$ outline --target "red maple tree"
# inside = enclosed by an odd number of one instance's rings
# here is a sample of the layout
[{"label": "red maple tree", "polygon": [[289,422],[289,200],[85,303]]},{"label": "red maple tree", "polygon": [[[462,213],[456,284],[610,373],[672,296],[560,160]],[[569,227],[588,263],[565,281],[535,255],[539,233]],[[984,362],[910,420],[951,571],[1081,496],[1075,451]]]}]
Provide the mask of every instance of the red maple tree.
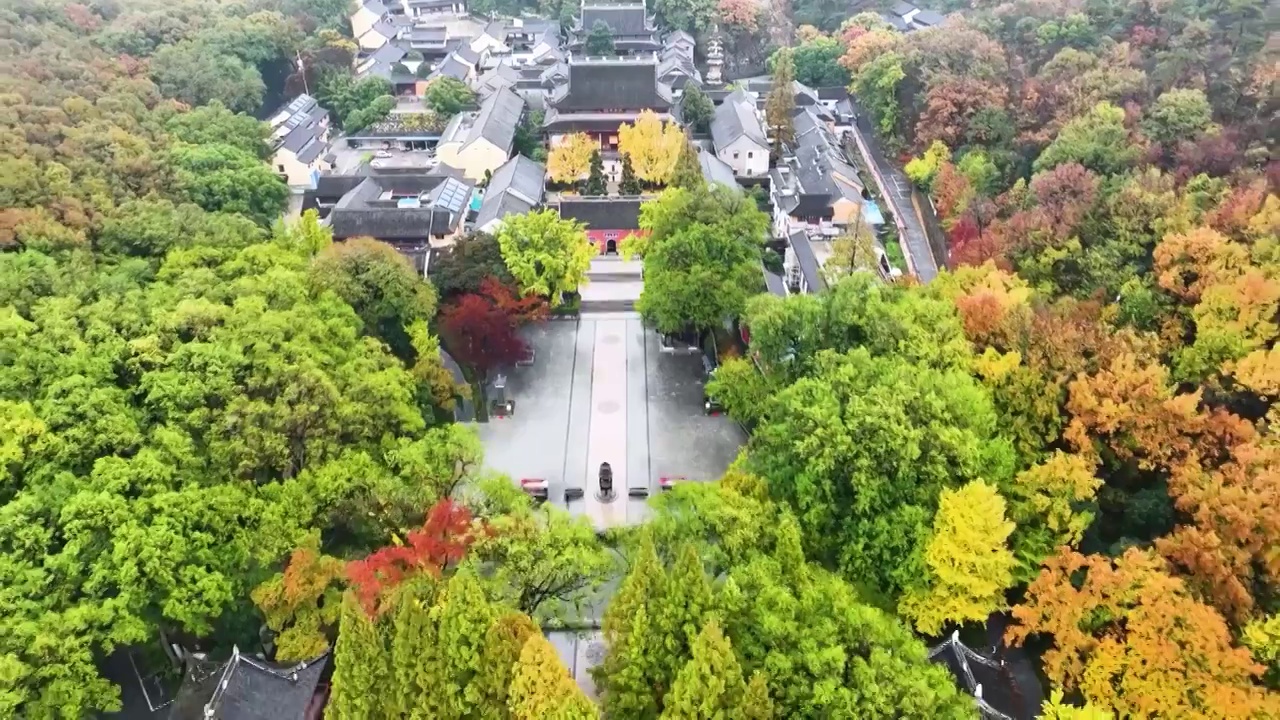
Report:
[{"label": "red maple tree", "polygon": [[548,311],[545,301],[531,297],[520,297],[513,289],[493,278],[486,278],[481,285],[481,292],[465,294],[442,310],[442,328],[450,350],[459,361],[466,364],[484,377],[493,369],[513,364],[527,353],[527,345],[515,331],[523,323],[545,319]]},{"label": "red maple tree", "polygon": [[407,534],[404,544],[383,548],[360,560],[348,563],[346,573],[359,601],[371,616],[380,610],[379,601],[385,593],[407,578],[424,572],[438,578],[447,568],[460,562],[476,538],[477,528],[473,526],[471,512],[447,497],[438,501],[428,512],[423,527]]}]

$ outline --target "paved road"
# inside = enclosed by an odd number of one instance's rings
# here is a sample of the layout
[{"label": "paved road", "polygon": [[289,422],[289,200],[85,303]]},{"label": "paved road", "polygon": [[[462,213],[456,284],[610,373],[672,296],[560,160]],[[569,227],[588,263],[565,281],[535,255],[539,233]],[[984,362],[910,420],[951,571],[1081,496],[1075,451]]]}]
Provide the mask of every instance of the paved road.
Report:
[{"label": "paved road", "polygon": [[922,282],[928,282],[938,274],[938,264],[931,250],[928,237],[911,201],[911,187],[909,181],[898,166],[888,159],[878,141],[869,119],[858,106],[855,99],[853,105],[858,119],[854,130],[858,137],[860,150],[865,148],[864,158],[872,169],[876,180],[900,227],[904,246],[907,251],[912,270]]}]

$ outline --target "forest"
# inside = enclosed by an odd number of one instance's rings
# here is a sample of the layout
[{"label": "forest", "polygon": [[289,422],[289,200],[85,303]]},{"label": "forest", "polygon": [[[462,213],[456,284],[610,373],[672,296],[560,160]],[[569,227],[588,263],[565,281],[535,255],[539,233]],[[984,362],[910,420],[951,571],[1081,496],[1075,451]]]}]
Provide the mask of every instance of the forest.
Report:
[{"label": "forest", "polygon": [[[1051,718],[1280,717],[1280,457],[1275,399],[1280,390],[1280,179],[1275,9],[1260,0],[1043,0],[934,6],[953,14],[940,29],[896,33],[862,4],[658,1],[663,26],[722,30],[731,56],[762,67],[792,27],[795,77],[814,86],[844,85],[941,219],[952,269],[927,285],[883,285],[855,272],[819,295],[749,297],[742,291],[753,250],[735,242],[768,224],[732,192],[673,187],[642,211],[656,277],[646,312],[679,323],[694,304],[749,328],[749,347],[719,368],[709,389],[751,433],[745,452],[718,483],[689,483],[657,498],[649,526],[603,536],[486,471],[476,434],[450,419],[460,389],[442,363],[439,340],[490,323],[509,336],[507,313],[541,317],[509,287],[558,289],[514,259],[521,233],[572,234],[536,212],[498,236],[467,241],[428,285],[389,247],[367,240],[336,244],[312,215],[281,225],[287,189],[264,162],[262,115],[303,87],[328,98],[340,122],[374,113],[381,91],[350,82],[346,4],[330,0],[19,2],[0,3],[0,680],[0,717],[75,718],[120,707],[120,689],[102,674],[105,659],[128,648],[163,662],[162,642],[223,654],[234,644],[288,664],[332,652],[332,718],[975,718],[974,703],[925,652],[953,629],[978,638],[991,613],[1008,614],[1007,642],[1037,659]],[[581,693],[538,628],[574,623],[602,586],[618,585],[601,621],[606,650],[595,676],[600,708]],[[688,291],[694,274],[719,281],[716,306]]]}]

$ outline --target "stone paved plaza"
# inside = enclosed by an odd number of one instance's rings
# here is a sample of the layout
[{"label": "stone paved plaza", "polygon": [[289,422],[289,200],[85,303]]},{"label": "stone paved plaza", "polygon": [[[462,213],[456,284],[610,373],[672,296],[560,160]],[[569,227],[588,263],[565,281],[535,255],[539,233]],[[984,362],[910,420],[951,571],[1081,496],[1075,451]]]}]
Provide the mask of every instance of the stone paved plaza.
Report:
[{"label": "stone paved plaza", "polygon": [[[508,474],[517,482],[522,478],[542,478],[548,480],[550,501],[563,504],[565,487],[584,488],[583,498],[569,504],[570,512],[588,515],[598,527],[641,522],[646,514],[646,502],[628,498],[629,488],[647,487],[651,494],[659,492],[659,478],[683,476],[691,480],[716,480],[734,458],[746,438],[738,426],[726,416],[708,417],[702,412],[702,364],[699,355],[676,355],[660,352],[657,333],[645,328],[635,313],[608,313],[576,320],[551,321],[525,329],[537,355],[534,365],[515,369],[508,374],[509,396],[517,402],[514,416],[479,425],[488,467]],[[600,462],[611,463],[617,500],[603,504],[594,496]]]}]

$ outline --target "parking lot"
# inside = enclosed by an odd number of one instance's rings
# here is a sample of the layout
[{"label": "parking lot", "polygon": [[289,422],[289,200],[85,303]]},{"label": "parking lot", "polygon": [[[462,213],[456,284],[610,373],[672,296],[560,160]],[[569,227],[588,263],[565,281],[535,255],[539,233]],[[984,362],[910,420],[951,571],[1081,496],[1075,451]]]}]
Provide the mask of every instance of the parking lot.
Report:
[{"label": "parking lot", "polygon": [[[660,352],[657,335],[644,327],[637,316],[611,315],[593,319],[552,321],[526,329],[537,356],[533,366],[513,369],[508,376],[509,395],[516,403],[515,415],[481,424],[478,429],[486,450],[486,465],[515,479],[540,478],[547,480],[550,501],[563,504],[565,488],[583,488],[583,498],[567,504],[572,513],[590,516],[598,527],[642,522],[648,509],[643,498],[629,498],[629,490],[640,487],[657,494],[661,477],[680,477],[700,481],[717,479],[736,455],[745,438],[739,427],[727,417],[703,414],[702,363],[698,355],[674,355]],[[612,466],[617,499],[606,503],[596,496],[598,467],[602,461]]]}]

